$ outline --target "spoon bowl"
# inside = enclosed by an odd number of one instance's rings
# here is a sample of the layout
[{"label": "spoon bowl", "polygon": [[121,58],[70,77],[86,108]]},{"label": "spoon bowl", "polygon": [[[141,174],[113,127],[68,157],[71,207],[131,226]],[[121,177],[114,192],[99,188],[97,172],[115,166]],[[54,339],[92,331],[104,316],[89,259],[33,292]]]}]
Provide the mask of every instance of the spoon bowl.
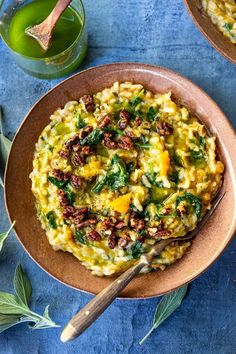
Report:
[{"label": "spoon bowl", "polygon": [[34,38],[39,44],[43,49],[45,52],[49,49],[51,43],[53,32],[54,29],[60,17],[67,7],[68,7],[72,0],[58,0],[57,4],[47,18],[41,23],[32,27],[27,28],[25,31],[26,34]]}]

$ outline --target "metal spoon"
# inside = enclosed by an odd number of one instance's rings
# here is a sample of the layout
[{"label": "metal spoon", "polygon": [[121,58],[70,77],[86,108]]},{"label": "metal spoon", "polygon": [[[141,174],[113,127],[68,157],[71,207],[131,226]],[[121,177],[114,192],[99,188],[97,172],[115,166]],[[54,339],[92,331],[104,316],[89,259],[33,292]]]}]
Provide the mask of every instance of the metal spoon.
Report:
[{"label": "metal spoon", "polygon": [[130,268],[121,275],[113,282],[92,299],[82,310],[72,318],[64,329],[61,335],[61,341],[66,342],[75,338],[84,332],[104,311],[136,275],[140,272],[143,267],[150,265],[153,258],[161,253],[166,246],[175,241],[186,241],[194,238],[207,222],[218,206],[226,193],[218,193],[212,204],[211,210],[207,213],[194,230],[190,232],[184,237],[166,239],[162,240],[153,246],[149,252],[149,253],[142,255],[139,261],[134,266]]},{"label": "metal spoon", "polygon": [[32,27],[28,27],[25,31],[26,34],[34,38],[45,51],[49,49],[51,42],[53,30],[61,15],[69,5],[70,4],[72,0],[58,0],[57,4],[56,5],[48,17],[41,23]]}]

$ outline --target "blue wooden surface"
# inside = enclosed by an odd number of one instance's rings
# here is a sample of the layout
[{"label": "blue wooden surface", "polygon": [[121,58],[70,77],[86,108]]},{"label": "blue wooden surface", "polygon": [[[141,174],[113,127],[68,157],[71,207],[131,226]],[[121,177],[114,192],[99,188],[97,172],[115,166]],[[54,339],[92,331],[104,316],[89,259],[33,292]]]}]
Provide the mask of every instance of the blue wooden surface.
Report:
[{"label": "blue wooden surface", "polygon": [[[77,340],[66,345],[59,342],[60,328],[40,331],[30,331],[24,323],[0,335],[0,354],[7,354],[49,354],[74,353],[99,354],[173,353],[178,354],[236,354],[236,277],[235,273],[236,257],[235,249],[236,243],[234,240],[218,261],[203,275],[192,283],[188,295],[180,309],[157,330],[143,346],[139,346],[138,342],[150,327],[153,315],[158,299],[138,301],[116,301],[93,326]],[[236,127],[236,102],[235,98],[236,78],[236,67],[225,60],[211,47],[194,26],[181,0],[122,0],[118,1],[106,0],[85,0],[89,37],[89,55],[81,68],[119,61],[136,61],[169,67],[192,80],[206,91],[220,106]],[[12,234],[7,241],[0,257],[0,290],[8,291],[12,289],[11,279],[17,262],[21,262],[27,271],[33,284],[33,296],[32,307],[40,313],[47,304],[51,303],[51,316],[59,324],[64,325],[74,313],[90,300],[91,296],[69,289],[50,277],[37,267],[18,243]],[[16,66],[4,45],[0,42],[0,104],[4,107],[5,119],[4,125],[7,136],[12,138],[24,116],[33,103],[60,80],[44,81],[27,76]],[[0,196],[0,230],[6,230],[9,224],[4,207],[2,190]]]}]

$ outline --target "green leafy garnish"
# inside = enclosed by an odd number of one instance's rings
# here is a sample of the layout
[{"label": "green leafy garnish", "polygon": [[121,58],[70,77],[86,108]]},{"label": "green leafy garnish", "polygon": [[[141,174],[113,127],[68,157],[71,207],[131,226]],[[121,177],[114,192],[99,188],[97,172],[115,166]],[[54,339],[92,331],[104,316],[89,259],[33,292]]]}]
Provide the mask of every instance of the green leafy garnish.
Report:
[{"label": "green leafy garnish", "polygon": [[7,160],[10,150],[11,146],[11,142],[8,138],[4,136],[2,122],[2,109],[0,105],[0,165],[1,169],[0,178],[0,183],[2,187],[4,187],[4,183],[3,178],[4,171]]},{"label": "green leafy garnish", "polygon": [[81,230],[76,230],[75,235],[75,237],[76,241],[80,242],[82,244],[87,244],[87,237],[85,232]]},{"label": "green leafy garnish", "polygon": [[130,249],[132,257],[135,259],[141,258],[140,257],[141,255],[144,251],[142,245],[142,243],[138,241],[136,243],[132,245],[131,249]]},{"label": "green leafy garnish", "polygon": [[86,126],[86,125],[82,118],[81,117],[81,116],[76,110],[75,115],[74,113],[76,120],[77,118],[77,123],[76,125],[78,129],[81,129]]},{"label": "green leafy garnish", "polygon": [[171,157],[174,164],[174,165],[182,167],[186,167],[184,165],[184,162],[181,157],[177,152],[177,151],[172,152],[174,151],[171,152]]},{"label": "green leafy garnish", "polygon": [[106,175],[96,183],[94,187],[92,188],[92,192],[97,194],[101,192],[101,191],[106,185],[112,191],[116,190],[121,187],[125,186],[128,182],[129,177],[129,173],[127,172],[127,168],[125,163],[118,155],[114,155],[111,160],[111,163],[110,168]]},{"label": "green leafy garnish", "polygon": [[11,226],[8,230],[9,231],[3,232],[5,233],[0,233],[0,251],[2,250],[4,242],[9,235],[11,231],[15,224],[15,221],[14,221]]},{"label": "green leafy garnish", "polygon": [[48,176],[48,180],[57,187],[65,192],[68,200],[71,203],[69,204],[73,204],[75,201],[76,196],[73,190],[72,189],[71,185],[69,184],[69,180],[63,181],[61,181],[54,177]]},{"label": "green leafy garnish", "polygon": [[103,177],[98,179],[96,183],[91,190],[93,192],[91,193],[99,194],[106,185],[107,183],[107,176],[105,176]]},{"label": "green leafy garnish", "polygon": [[204,154],[202,150],[190,150],[189,162],[193,164],[198,164],[204,162],[205,160]]},{"label": "green leafy garnish", "polygon": [[205,150],[206,146],[206,139],[204,137],[200,136],[199,135],[199,139],[200,147],[201,145],[203,149],[204,148]]},{"label": "green leafy garnish", "polygon": [[66,193],[67,198],[71,205],[72,204],[76,201],[75,200],[76,196],[69,182],[63,189]]},{"label": "green leafy garnish", "polygon": [[96,129],[94,130],[82,140],[80,141],[80,145],[86,145],[93,146],[99,144],[101,142],[103,135],[103,131],[100,129]]},{"label": "green leafy garnish", "polygon": [[158,115],[158,109],[155,108],[151,106],[151,108],[150,106],[147,112],[147,120],[151,122],[152,122],[158,119],[159,118]]},{"label": "green leafy garnish", "polygon": [[148,332],[139,343],[140,345],[143,344],[153,331],[161,325],[161,323],[165,321],[181,304],[186,294],[188,286],[186,285],[182,287],[163,296],[156,309],[151,329]]},{"label": "green leafy garnish", "polygon": [[61,181],[54,177],[50,176],[48,176],[48,180],[53,184],[60,189],[62,189],[67,185],[68,181]]},{"label": "green leafy garnish", "polygon": [[149,149],[153,146],[149,144],[144,144],[136,142],[135,145],[140,148],[143,149]]},{"label": "green leafy garnish", "polygon": [[182,196],[180,196],[176,198],[176,207],[182,202],[184,201],[191,205],[193,209],[193,210],[199,220],[200,216],[201,218],[202,202],[200,198],[196,196],[191,193],[186,193]]},{"label": "green leafy garnish", "polygon": [[137,140],[136,138],[135,145],[136,146],[142,149],[148,149],[152,147],[151,143],[150,145],[149,143],[149,139],[148,141],[147,137],[141,135]]},{"label": "green leafy garnish", "polygon": [[178,184],[179,180],[179,175],[178,171],[174,170],[176,171],[174,171],[170,174],[169,178],[173,183]]},{"label": "green leafy garnish", "polygon": [[54,229],[58,228],[57,227],[57,224],[55,219],[55,215],[54,211],[51,211],[47,213],[46,216],[47,219],[50,227]]},{"label": "green leafy garnish", "polygon": [[135,170],[135,162],[131,161],[133,162],[128,163],[127,166],[127,171],[129,174],[133,171]]},{"label": "green leafy garnish", "polygon": [[233,26],[231,23],[225,23],[223,26],[226,30],[230,32],[232,30]]},{"label": "green leafy garnish", "polygon": [[33,329],[41,329],[53,327],[58,327],[55,323],[49,316],[48,309],[49,306],[46,307],[44,312],[42,316],[30,310],[28,305],[30,300],[32,291],[31,284],[26,274],[20,265],[18,265],[15,272],[14,281],[15,294],[0,292],[0,333],[17,324],[24,322],[34,323],[34,325],[29,326]]},{"label": "green leafy garnish", "polygon": [[138,96],[133,97],[130,101],[130,105],[133,107],[136,107],[138,105],[142,102],[142,99]]}]

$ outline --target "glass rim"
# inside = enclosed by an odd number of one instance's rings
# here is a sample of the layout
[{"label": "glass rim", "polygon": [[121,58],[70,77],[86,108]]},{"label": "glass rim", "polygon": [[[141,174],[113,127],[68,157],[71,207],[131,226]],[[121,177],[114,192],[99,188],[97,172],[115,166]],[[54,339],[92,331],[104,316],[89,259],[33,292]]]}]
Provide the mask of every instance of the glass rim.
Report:
[{"label": "glass rim", "polygon": [[[62,55],[67,53],[75,44],[82,35],[85,27],[86,17],[86,15],[84,5],[82,0],[74,0],[77,1],[81,4],[84,20],[83,20],[81,29],[78,34],[78,35],[72,44],[67,48],[63,51],[55,55],[43,58],[40,58],[28,56],[24,54],[22,54],[13,49],[7,42],[4,37],[0,35],[0,36],[7,47],[15,54],[19,56],[23,57],[27,59],[38,61],[42,61],[53,60],[57,59],[62,56]],[[2,4],[1,0],[0,1],[0,10]]]}]

